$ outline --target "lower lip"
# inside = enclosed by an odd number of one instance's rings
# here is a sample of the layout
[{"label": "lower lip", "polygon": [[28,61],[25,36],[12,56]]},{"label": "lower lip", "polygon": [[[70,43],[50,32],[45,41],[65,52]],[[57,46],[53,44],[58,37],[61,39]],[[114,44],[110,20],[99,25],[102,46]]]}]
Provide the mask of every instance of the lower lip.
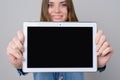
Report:
[{"label": "lower lip", "polygon": [[61,19],[63,17],[61,16],[52,16],[53,19]]}]

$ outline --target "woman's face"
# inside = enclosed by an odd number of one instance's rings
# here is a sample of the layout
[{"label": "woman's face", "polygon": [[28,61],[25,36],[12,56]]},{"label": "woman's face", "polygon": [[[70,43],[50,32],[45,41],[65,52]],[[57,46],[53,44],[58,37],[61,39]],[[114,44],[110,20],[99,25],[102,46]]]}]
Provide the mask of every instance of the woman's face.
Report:
[{"label": "woman's face", "polygon": [[50,19],[53,21],[66,21],[67,20],[67,16],[68,12],[67,9],[67,5],[66,0],[49,0],[48,7],[48,12],[50,16]]}]

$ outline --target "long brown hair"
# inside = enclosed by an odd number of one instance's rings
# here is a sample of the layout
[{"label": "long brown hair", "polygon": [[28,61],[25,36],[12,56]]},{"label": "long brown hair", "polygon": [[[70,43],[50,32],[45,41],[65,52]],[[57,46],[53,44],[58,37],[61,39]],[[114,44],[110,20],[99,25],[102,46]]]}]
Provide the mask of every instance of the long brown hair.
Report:
[{"label": "long brown hair", "polygon": [[[66,0],[67,4],[68,15],[67,19],[68,17],[67,21],[70,21],[73,22],[71,21],[76,22],[78,21],[74,8],[72,0]],[[48,10],[48,6],[49,0],[42,0],[42,4],[41,13],[40,21],[51,21],[49,15]]]}]

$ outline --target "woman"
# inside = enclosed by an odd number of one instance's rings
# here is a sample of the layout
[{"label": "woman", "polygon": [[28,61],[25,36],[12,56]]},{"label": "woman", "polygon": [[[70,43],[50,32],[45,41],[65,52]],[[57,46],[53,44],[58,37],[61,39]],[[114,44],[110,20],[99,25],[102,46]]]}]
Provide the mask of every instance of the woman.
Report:
[{"label": "woman", "polygon": [[[78,20],[75,13],[74,8],[72,1],[73,0],[43,0],[42,5],[41,13],[41,17],[40,21],[52,21],[59,22],[57,21],[61,22],[62,21],[77,22]],[[24,36],[22,31],[18,31],[17,33],[17,37],[16,35],[9,44],[7,48],[7,51],[8,57],[10,61],[13,65],[16,69],[17,68],[20,74],[20,75],[24,75],[26,73],[22,72],[22,60],[24,60],[22,55],[23,55],[24,48],[23,47],[24,40]],[[102,30],[98,30],[96,37],[96,38],[95,42],[96,40],[97,51],[96,49],[97,53],[98,67],[98,71],[103,71],[105,68],[106,64],[110,58],[113,52],[113,51],[105,36],[106,35],[104,35]],[[46,73],[48,72],[44,73],[33,73],[34,75],[34,80],[84,80],[84,76],[83,73],[77,72],[59,72],[61,73],[55,72]]]}]

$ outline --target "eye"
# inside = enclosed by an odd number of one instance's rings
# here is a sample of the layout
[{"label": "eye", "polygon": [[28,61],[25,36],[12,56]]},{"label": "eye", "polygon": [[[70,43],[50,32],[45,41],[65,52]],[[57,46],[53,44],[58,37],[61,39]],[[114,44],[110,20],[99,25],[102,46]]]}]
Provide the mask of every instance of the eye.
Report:
[{"label": "eye", "polygon": [[65,3],[61,3],[62,8],[63,7],[66,7],[68,5]]},{"label": "eye", "polygon": [[54,5],[52,3],[48,3],[48,7],[53,7]]},{"label": "eye", "polygon": [[67,3],[65,1],[60,3],[60,7],[67,7]]}]

